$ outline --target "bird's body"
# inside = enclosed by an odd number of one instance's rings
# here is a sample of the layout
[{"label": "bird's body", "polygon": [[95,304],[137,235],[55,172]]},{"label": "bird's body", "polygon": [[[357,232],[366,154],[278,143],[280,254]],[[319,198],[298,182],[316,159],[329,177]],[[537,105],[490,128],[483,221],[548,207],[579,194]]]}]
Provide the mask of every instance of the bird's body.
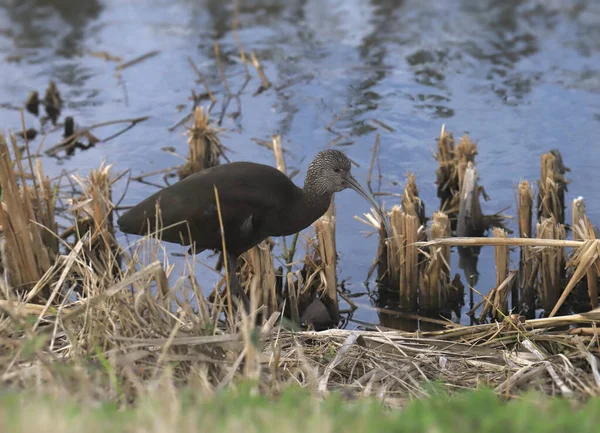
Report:
[{"label": "bird's body", "polygon": [[159,237],[164,241],[189,245],[195,242],[196,252],[204,250],[221,250],[222,241],[214,188],[217,188],[219,202],[226,239],[226,248],[233,256],[238,256],[270,236],[285,236],[303,230],[324,214],[329,205],[331,197],[324,196],[321,200],[308,200],[302,189],[298,187],[283,173],[271,166],[249,162],[234,162],[204,170],[191,175],[180,181],[151,195],[122,216],[118,221],[120,229],[125,232],[142,235],[148,233],[148,221],[150,221],[150,231],[156,230],[156,202],[161,210],[161,224],[164,228]]},{"label": "bird's body", "polygon": [[[377,203],[360,185],[350,173],[350,160],[340,151],[329,149],[319,152],[308,168],[303,189],[296,186],[289,178],[274,167],[250,162],[234,162],[214,167],[195,173],[176,183],[155,193],[129,210],[119,218],[118,224],[122,232],[141,235],[160,230],[159,238],[164,241],[188,245],[195,243],[196,253],[206,249],[222,251],[222,237],[215,193],[217,189],[225,240],[229,272],[233,274],[234,290],[242,299],[248,312],[249,302],[235,275],[235,263],[238,256],[270,236],[283,236],[296,233],[309,226],[327,211],[334,193],[351,187],[380,211]],[[156,224],[157,204],[160,209],[160,224]]]}]

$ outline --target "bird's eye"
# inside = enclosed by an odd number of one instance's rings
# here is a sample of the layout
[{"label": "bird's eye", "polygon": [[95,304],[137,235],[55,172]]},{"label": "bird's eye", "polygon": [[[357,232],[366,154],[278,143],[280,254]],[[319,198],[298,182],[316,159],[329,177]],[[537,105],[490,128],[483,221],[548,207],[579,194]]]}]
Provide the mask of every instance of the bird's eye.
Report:
[{"label": "bird's eye", "polygon": [[340,168],[335,168],[334,170],[336,173],[340,173],[341,171],[341,169]]}]

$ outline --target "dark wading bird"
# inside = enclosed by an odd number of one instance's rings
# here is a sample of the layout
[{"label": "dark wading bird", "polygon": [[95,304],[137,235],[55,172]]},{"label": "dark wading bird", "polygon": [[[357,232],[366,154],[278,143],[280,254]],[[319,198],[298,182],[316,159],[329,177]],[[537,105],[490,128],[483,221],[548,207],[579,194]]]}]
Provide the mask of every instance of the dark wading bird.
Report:
[{"label": "dark wading bird", "polygon": [[370,203],[378,212],[382,221],[386,221],[376,201],[358,182],[352,175],[350,160],[340,151],[328,149],[318,153],[308,167],[303,188],[299,188],[283,173],[271,166],[249,162],[235,162],[217,166],[195,173],[176,183],[157,192],[130,209],[118,219],[119,228],[125,233],[143,235],[157,228],[156,205],[160,208],[161,240],[188,246],[195,242],[196,254],[207,249],[222,252],[222,239],[214,186],[217,190],[225,238],[228,273],[231,277],[231,292],[241,297],[247,313],[249,309],[249,301],[236,276],[235,267],[239,256],[268,237],[291,235],[309,226],[327,211],[334,193],[349,188],[353,189]]}]

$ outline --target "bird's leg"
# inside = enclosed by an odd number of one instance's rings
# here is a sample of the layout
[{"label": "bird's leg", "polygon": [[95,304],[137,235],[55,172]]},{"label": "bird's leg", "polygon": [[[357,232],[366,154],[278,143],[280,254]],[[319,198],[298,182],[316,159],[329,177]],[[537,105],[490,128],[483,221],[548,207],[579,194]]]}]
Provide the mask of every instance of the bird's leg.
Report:
[{"label": "bird's leg", "polygon": [[246,314],[250,314],[250,301],[247,295],[243,289],[237,277],[236,270],[237,257],[229,253],[227,253],[228,270],[229,274],[230,288],[232,295],[236,295],[240,297],[244,307]]}]

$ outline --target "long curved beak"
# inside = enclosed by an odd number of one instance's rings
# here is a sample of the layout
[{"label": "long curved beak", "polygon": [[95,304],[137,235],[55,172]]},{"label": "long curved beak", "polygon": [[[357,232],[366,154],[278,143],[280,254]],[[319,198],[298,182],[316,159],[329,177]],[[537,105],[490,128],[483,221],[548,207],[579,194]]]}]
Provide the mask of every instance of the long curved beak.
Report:
[{"label": "long curved beak", "polygon": [[389,237],[391,232],[389,226],[388,222],[387,217],[382,210],[380,206],[372,195],[365,190],[362,186],[352,175],[353,174],[348,173],[345,179],[349,188],[353,189],[355,191],[371,204],[379,216],[384,225],[386,232],[386,237]]}]

